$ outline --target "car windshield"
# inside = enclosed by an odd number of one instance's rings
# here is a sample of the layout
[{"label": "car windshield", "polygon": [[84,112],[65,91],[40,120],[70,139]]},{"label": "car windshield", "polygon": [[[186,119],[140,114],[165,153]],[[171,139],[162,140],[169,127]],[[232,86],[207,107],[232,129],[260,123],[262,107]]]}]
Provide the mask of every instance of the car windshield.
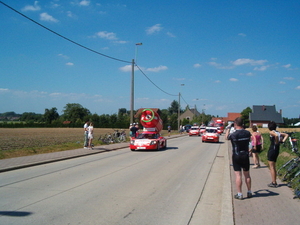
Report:
[{"label": "car windshield", "polygon": [[200,128],[193,128],[192,126],[191,130],[198,130]]},{"label": "car windshield", "polygon": [[141,133],[143,134],[139,134],[137,138],[138,139],[156,139],[157,137],[157,135],[155,134],[145,134]]},{"label": "car windshield", "polygon": [[206,132],[211,133],[216,133],[217,131],[217,129],[206,129]]}]

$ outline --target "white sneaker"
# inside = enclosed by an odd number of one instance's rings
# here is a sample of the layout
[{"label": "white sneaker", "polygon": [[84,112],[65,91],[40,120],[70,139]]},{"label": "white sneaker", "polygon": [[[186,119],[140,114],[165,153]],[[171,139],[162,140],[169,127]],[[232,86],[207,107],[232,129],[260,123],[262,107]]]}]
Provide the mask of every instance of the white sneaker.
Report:
[{"label": "white sneaker", "polygon": [[87,147],[84,147],[84,149],[87,149]]}]

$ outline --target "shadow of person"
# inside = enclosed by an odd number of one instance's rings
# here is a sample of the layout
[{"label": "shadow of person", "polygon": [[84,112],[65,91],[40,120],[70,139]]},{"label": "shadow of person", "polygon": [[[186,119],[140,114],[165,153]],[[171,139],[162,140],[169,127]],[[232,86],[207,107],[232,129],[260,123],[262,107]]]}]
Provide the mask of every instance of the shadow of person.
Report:
[{"label": "shadow of person", "polygon": [[30,212],[20,211],[0,211],[0,215],[3,216],[18,217],[22,217],[29,216],[33,213]]},{"label": "shadow of person", "polygon": [[275,192],[268,190],[270,189],[260,189],[262,190],[258,190],[252,193],[256,194],[254,195],[252,196],[254,197],[264,197],[277,196],[280,194]]}]

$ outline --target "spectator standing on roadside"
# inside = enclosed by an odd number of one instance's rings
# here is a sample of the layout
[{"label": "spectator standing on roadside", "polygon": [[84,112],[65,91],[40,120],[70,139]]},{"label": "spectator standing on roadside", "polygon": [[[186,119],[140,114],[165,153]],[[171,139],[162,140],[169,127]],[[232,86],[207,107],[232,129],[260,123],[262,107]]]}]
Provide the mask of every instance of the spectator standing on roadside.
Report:
[{"label": "spectator standing on roadside", "polygon": [[136,137],[139,135],[139,127],[138,123],[135,124],[136,130],[135,138]]},{"label": "spectator standing on roadside", "polygon": [[132,139],[134,137],[136,137],[136,132],[137,134],[138,129],[135,125],[135,124],[134,122],[131,128],[130,129]]},{"label": "spectator standing on roadside", "polygon": [[252,148],[251,150],[253,158],[254,165],[255,166],[251,167],[255,169],[260,167],[259,153],[260,153],[263,148],[263,138],[256,125],[253,125],[252,128],[253,134],[252,132],[251,141]]},{"label": "spectator standing on roadside", "polygon": [[93,129],[94,131],[93,123],[91,122],[88,128],[88,137],[89,141],[88,146],[89,149],[94,149],[92,148],[93,134]]},{"label": "spectator standing on roadside", "polygon": [[171,126],[169,124],[167,130],[168,128],[168,136],[170,137],[171,130]]},{"label": "spectator standing on roadside", "polygon": [[[275,187],[274,188],[278,187],[277,181],[276,180],[277,176],[276,169],[276,164],[277,158],[279,154],[281,139],[283,143],[288,138],[288,134],[284,133],[279,133],[281,132],[276,131],[277,125],[274,121],[272,121],[268,123],[268,127],[270,136],[270,145],[267,156],[270,169],[271,176],[272,182],[267,186],[271,187]],[[283,136],[283,140],[282,138]]]},{"label": "spectator standing on roadside", "polygon": [[86,121],[83,127],[84,129],[84,146],[82,147],[87,148],[88,146],[88,140],[89,142],[88,135],[88,131],[89,121]]},{"label": "spectator standing on roadside", "polygon": [[242,188],[242,170],[244,175],[246,185],[248,190],[247,193],[247,198],[252,198],[251,185],[251,179],[249,169],[250,169],[249,150],[249,144],[251,136],[251,133],[243,128],[243,120],[239,117],[235,119],[234,124],[235,131],[231,134],[229,129],[226,130],[226,136],[225,136],[227,140],[231,140],[232,148],[232,159],[233,167],[235,175],[236,182],[236,186],[238,193],[233,198],[241,200],[243,199]]}]

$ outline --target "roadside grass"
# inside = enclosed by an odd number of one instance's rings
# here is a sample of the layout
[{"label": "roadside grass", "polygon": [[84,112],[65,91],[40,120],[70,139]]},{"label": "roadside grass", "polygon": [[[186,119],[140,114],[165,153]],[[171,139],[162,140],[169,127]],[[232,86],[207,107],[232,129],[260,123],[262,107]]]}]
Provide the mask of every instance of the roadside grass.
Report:
[{"label": "roadside grass", "polygon": [[[81,148],[83,147],[84,133],[82,128],[0,128],[0,159],[12,158],[17,157],[48,153],[69,150]],[[94,128],[94,138],[93,142],[94,146],[107,145],[107,143],[104,143],[100,140],[98,140],[100,136],[103,136],[107,134],[113,134],[116,129],[120,131],[123,129],[101,128]],[[160,134],[167,136],[168,134],[166,130],[162,130]],[[126,133],[127,140],[129,143],[129,131],[125,129]],[[179,134],[175,131],[171,131],[171,135]]]},{"label": "roadside grass", "polygon": [[[297,155],[291,151],[291,147],[289,142],[287,139],[285,143],[280,145],[280,152],[276,163],[276,167],[277,169],[279,168],[289,160],[293,158],[297,157]],[[264,143],[263,150],[259,155],[261,161],[269,167],[267,156],[268,149],[270,145],[270,141],[269,134],[267,133],[262,133],[264,139]],[[298,149],[299,147],[300,134],[299,129],[298,131],[294,131],[297,132],[294,136],[298,139]],[[291,132],[289,130],[284,129],[280,131],[282,132],[285,131]]]}]

